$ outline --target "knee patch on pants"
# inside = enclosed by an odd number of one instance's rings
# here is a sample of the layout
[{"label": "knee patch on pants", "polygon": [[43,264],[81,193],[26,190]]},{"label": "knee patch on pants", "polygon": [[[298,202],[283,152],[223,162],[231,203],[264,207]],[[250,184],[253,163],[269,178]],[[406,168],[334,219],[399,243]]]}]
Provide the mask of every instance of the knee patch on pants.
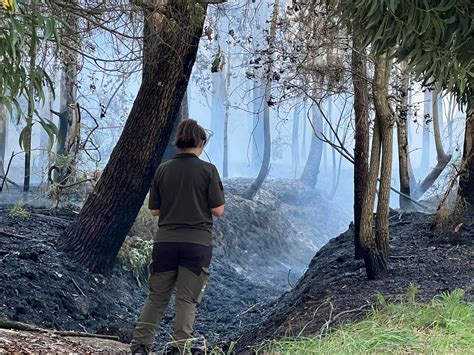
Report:
[{"label": "knee patch on pants", "polygon": [[193,295],[193,299],[198,305],[202,300],[208,280],[209,276],[209,269],[206,267],[202,267],[200,275],[198,277],[195,287]]}]

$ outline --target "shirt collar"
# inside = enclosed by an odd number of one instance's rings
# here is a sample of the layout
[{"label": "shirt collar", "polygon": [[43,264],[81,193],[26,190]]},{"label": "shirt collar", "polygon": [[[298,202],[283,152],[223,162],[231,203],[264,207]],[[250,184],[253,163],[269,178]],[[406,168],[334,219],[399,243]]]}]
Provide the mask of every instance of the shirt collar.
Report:
[{"label": "shirt collar", "polygon": [[187,158],[185,157],[199,158],[193,153],[177,153],[173,158],[173,159],[178,158]]}]

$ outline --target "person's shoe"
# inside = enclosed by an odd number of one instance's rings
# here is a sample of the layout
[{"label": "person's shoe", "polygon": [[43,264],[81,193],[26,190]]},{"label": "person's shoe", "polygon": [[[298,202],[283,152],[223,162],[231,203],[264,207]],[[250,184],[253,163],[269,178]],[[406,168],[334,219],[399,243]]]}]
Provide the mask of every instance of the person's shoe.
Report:
[{"label": "person's shoe", "polygon": [[149,351],[144,347],[146,346],[140,345],[140,347],[133,351],[132,354],[133,355],[148,355],[149,353]]}]

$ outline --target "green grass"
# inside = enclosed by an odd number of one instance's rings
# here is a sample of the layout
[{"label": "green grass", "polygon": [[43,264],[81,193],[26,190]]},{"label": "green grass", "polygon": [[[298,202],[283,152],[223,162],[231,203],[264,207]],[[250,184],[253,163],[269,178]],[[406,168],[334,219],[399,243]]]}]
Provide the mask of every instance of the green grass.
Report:
[{"label": "green grass", "polygon": [[329,334],[310,337],[300,337],[266,342],[257,352],[271,354],[364,354],[369,353],[386,354],[390,353],[401,354],[413,353],[436,354],[474,354],[474,304],[461,301],[464,293],[461,289],[435,297],[430,304],[423,304],[415,302],[416,288],[410,287],[407,297],[400,303],[386,303],[382,295],[378,295],[379,305],[371,310],[365,319],[357,323],[346,325]]}]

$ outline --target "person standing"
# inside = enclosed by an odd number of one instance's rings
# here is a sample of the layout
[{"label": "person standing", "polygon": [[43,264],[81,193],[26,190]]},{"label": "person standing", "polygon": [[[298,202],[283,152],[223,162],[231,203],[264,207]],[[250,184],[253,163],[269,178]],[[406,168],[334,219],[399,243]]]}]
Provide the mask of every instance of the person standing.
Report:
[{"label": "person standing", "polygon": [[222,216],[224,212],[224,197],[223,186],[216,168],[213,164],[199,160],[207,140],[207,133],[194,119],[185,119],[178,125],[174,144],[180,151],[173,158],[159,166],[156,172],[150,189],[149,208],[152,216],[159,216],[158,231],[155,237],[152,255],[152,261],[149,267],[149,293],[133,333],[131,348],[133,354],[147,354],[151,351],[156,331],[168,306],[173,290],[176,289],[176,300],[171,347],[178,353],[190,353],[190,348],[196,307],[201,301],[209,275],[209,267],[212,255],[212,216]]}]

